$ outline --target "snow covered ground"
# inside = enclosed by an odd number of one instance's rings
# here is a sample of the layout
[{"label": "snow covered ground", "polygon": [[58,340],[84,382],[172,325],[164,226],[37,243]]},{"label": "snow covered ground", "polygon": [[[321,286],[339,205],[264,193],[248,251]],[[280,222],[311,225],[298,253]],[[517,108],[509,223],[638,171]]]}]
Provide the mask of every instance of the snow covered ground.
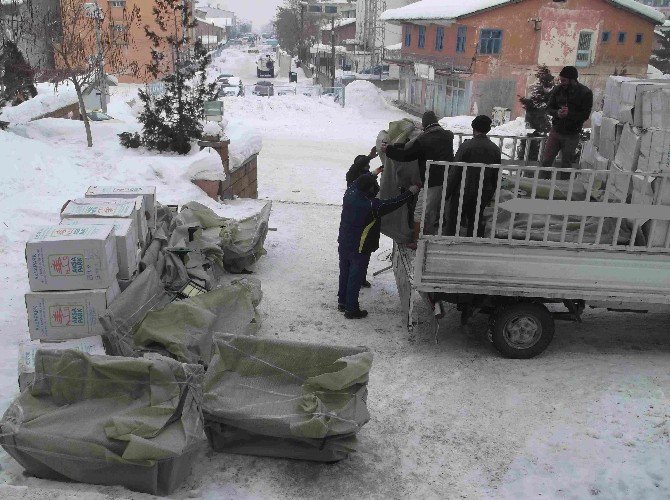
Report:
[{"label": "snow covered ground", "polygon": [[[456,312],[448,314],[435,333],[429,323],[409,334],[405,329],[392,273],[376,277],[360,299],[371,315],[362,321],[347,321],[336,310],[337,255],[336,242],[345,172],[356,155],[368,152],[381,128],[405,114],[391,107],[367,84],[352,84],[345,109],[329,100],[300,96],[225,98],[225,113],[231,129],[261,135],[264,147],[259,157],[259,197],[274,200],[266,255],[254,268],[265,290],[261,310],[265,321],[258,335],[345,345],[368,345],[375,354],[368,400],[372,418],[359,435],[361,449],[345,461],[332,465],[204,452],[195,463],[193,473],[175,498],[519,498],[524,497],[567,498],[668,498],[670,494],[670,348],[668,314],[635,315],[588,311],[582,324],[558,323],[554,342],[543,355],[533,360],[514,361],[501,358],[485,339],[486,318],[478,318],[467,327],[460,327]],[[3,185],[0,195],[1,294],[0,412],[16,394],[17,342],[28,337],[23,295],[28,289],[23,243],[38,225],[58,222],[57,212],[67,199],[81,195],[89,184],[156,184],[160,202],[210,201],[185,178],[191,158],[127,150],[118,145],[117,132],[137,128],[130,105],[134,88],[121,86],[113,97],[109,113],[126,123],[93,123],[94,147],[86,149],[82,123],[63,120],[39,120],[0,133]],[[150,498],[121,488],[50,482],[22,476],[22,468],[2,452],[0,498]],[[230,49],[216,65],[222,70],[255,81],[253,55]],[[390,242],[386,239],[371,261],[371,272],[387,267]],[[251,208],[253,201],[228,202],[224,210],[233,217]],[[456,117],[442,122],[455,130],[467,131],[470,117]]]}]

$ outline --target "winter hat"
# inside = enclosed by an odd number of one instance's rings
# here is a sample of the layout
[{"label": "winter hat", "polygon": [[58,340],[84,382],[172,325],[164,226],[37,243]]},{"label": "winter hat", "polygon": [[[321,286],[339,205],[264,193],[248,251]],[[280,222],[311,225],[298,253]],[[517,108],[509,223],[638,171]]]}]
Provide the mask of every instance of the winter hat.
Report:
[{"label": "winter hat", "polygon": [[438,123],[438,119],[434,112],[432,111],[427,111],[423,114],[422,119],[422,125],[424,129],[431,125],[436,124]]},{"label": "winter hat", "polygon": [[472,122],[472,127],[475,131],[486,134],[491,130],[492,126],[492,119],[485,115],[478,115]]},{"label": "winter hat", "polygon": [[364,166],[369,165],[370,160],[369,156],[363,155],[357,155],[355,159],[353,165],[354,166]]},{"label": "winter hat", "polygon": [[578,70],[573,66],[567,66],[563,68],[559,74],[559,76],[573,80],[577,80],[578,78]]}]

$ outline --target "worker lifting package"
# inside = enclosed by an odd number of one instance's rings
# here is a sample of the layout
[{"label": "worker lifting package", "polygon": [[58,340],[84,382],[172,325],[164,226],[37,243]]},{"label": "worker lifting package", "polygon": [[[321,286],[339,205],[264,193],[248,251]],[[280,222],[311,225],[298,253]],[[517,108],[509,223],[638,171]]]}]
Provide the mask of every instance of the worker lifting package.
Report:
[{"label": "worker lifting package", "polygon": [[203,408],[208,438],[213,449],[222,452],[330,462],[346,458],[356,448],[356,434],[369,419],[366,402],[368,377],[373,358],[372,353],[365,347],[350,347],[344,348],[282,340],[230,335],[220,335],[215,338],[213,358],[205,376]]},{"label": "worker lifting package", "polygon": [[35,379],[31,386],[22,392],[9,407],[0,422],[0,445],[32,475],[44,479],[122,486],[145,493],[167,495],[178,487],[190,472],[191,463],[205,441],[201,409],[203,367],[196,365],[188,365],[160,356],[134,359],[90,355],[73,350],[59,351],[38,350],[35,359]]}]

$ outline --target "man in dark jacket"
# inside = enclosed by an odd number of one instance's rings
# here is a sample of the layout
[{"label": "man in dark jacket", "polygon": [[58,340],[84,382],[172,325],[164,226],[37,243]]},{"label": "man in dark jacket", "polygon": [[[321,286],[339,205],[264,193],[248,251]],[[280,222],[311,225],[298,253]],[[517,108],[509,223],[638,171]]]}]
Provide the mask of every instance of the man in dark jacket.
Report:
[{"label": "man in dark jacket", "polygon": [[[364,174],[370,172],[370,161],[378,156],[376,147],[373,147],[368,155],[357,155],[346,175],[347,188],[349,188],[354,181]],[[378,174],[378,171],[374,172]]]},{"label": "man in dark jacket", "polygon": [[345,312],[345,317],[349,319],[359,319],[367,316],[367,311],[360,309],[358,300],[361,286],[364,279],[371,255],[379,246],[381,217],[395,210],[411,199],[419,190],[418,186],[413,186],[396,198],[385,200],[381,200],[374,197],[375,178],[370,174],[364,174],[357,179],[346,192],[343,199],[343,206],[338,240],[339,268],[338,310]]},{"label": "man in dark jacket", "polygon": [[[471,164],[499,165],[501,161],[501,149],[486,136],[492,127],[492,120],[488,116],[480,115],[472,121],[473,138],[464,142],[459,149],[454,161]],[[482,169],[477,167],[468,167],[466,174],[463,195],[461,218],[467,228],[467,236],[471,238],[474,234],[474,228]],[[464,167],[454,165],[449,168],[445,197],[445,203],[448,208],[445,227],[445,235],[452,236],[457,234],[457,219],[463,171]],[[491,201],[497,188],[499,168],[484,168],[484,179],[482,185],[482,193],[479,205],[479,221],[477,231],[477,236],[484,237],[485,223],[483,211]]]},{"label": "man in dark jacket", "polygon": [[551,92],[547,107],[548,114],[553,118],[552,125],[544,150],[541,163],[543,167],[552,167],[559,151],[562,157],[561,168],[571,168],[573,159],[578,146],[584,122],[589,119],[593,104],[593,94],[589,88],[578,82],[578,70],[572,66],[565,66],[559,74],[559,84]]},{"label": "man in dark jacket", "polygon": [[[427,234],[435,234],[437,230],[442,187],[444,180],[444,167],[434,167],[430,169],[428,182],[426,187],[426,166],[428,161],[453,161],[453,133],[441,127],[434,112],[426,111],[422,118],[423,133],[413,141],[403,145],[382,145],[382,150],[391,160],[403,162],[418,161],[421,181],[428,190],[427,206],[423,208],[423,193],[419,196],[416,213],[421,214],[425,209],[425,222],[424,229]],[[415,223],[420,221],[415,218]]]}]

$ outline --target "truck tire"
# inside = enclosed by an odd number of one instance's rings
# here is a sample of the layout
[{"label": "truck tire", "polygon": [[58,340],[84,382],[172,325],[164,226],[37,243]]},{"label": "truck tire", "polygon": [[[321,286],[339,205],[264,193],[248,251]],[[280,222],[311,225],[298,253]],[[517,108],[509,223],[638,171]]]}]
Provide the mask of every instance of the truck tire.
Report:
[{"label": "truck tire", "polygon": [[505,357],[513,359],[527,359],[532,358],[543,352],[552,341],[554,334],[554,321],[550,311],[541,303],[515,303],[501,310],[495,318],[492,330],[492,341],[497,350]]}]

